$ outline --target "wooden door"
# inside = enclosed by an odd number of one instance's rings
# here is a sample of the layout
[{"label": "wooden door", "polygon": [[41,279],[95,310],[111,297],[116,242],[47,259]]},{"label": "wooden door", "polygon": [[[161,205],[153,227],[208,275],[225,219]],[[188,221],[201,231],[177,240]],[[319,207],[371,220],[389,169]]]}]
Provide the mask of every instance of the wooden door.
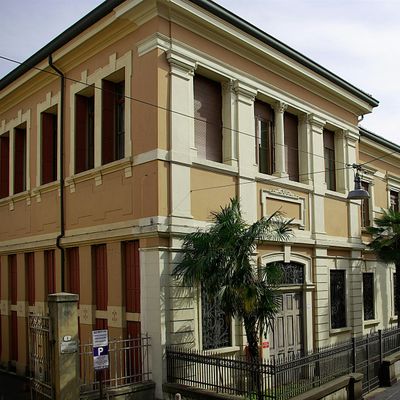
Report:
[{"label": "wooden door", "polygon": [[274,321],[272,330],[269,334],[270,342],[270,360],[284,358],[297,354],[303,351],[303,297],[301,292],[293,292],[291,293],[280,293],[280,309]]}]

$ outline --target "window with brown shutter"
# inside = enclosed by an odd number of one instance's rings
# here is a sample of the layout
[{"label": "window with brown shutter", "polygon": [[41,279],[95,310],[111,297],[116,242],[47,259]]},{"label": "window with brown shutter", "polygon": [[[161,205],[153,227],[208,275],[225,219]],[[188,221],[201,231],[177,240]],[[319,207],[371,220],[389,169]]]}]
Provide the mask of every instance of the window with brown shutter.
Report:
[{"label": "window with brown shutter", "polygon": [[197,149],[197,157],[218,162],[222,162],[222,102],[221,85],[220,83],[198,75],[194,76],[194,117],[195,145]]},{"label": "window with brown shutter", "polygon": [[45,278],[46,288],[46,295],[51,294],[56,292],[55,277],[55,251],[53,250],[45,250],[44,253]]},{"label": "window with brown shutter", "polygon": [[78,246],[73,248],[67,248],[67,275],[68,289],[70,293],[80,294],[79,259],[79,250]]},{"label": "window with brown shutter", "polygon": [[324,156],[325,162],[325,180],[328,190],[336,191],[336,182],[335,161],[335,148],[334,144],[335,140],[334,138],[335,136],[334,132],[326,129],[324,129],[323,132]]},{"label": "window with brown shutter", "polygon": [[255,129],[256,139],[256,161],[259,167],[259,172],[269,174],[273,174],[275,166],[274,146],[275,148],[274,132],[273,128],[274,124],[274,113],[272,107],[266,103],[256,100],[254,104]]},{"label": "window with brown shutter", "polygon": [[103,80],[102,93],[102,163],[103,165],[116,160],[124,158],[125,150],[125,81],[121,81],[117,83],[107,80]]},{"label": "window with brown shutter", "polygon": [[9,197],[9,154],[10,150],[9,141],[9,133],[0,136],[0,198]]},{"label": "window with brown shutter", "polygon": [[13,361],[18,361],[18,321],[17,312],[15,311],[11,311],[10,322],[10,360]]},{"label": "window with brown shutter", "polygon": [[10,300],[12,305],[16,305],[17,303],[17,258],[15,254],[13,254],[8,256],[9,272],[9,280],[10,296]]},{"label": "window with brown shutter", "polygon": [[[370,210],[369,203],[370,199],[366,198],[361,201],[361,223],[362,227],[366,227],[370,226]],[[369,192],[369,183],[362,180],[361,185],[362,189],[363,189],[367,192]]]},{"label": "window with brown shutter", "polygon": [[25,260],[26,272],[25,276],[26,278],[26,282],[27,298],[29,306],[34,306],[35,304],[35,274],[34,253],[30,252],[25,254]]},{"label": "window with brown shutter", "polygon": [[41,184],[44,184],[58,180],[57,179],[57,113],[43,112],[41,115],[42,136],[41,151],[42,165],[42,169]]},{"label": "window with brown shutter", "polygon": [[392,190],[390,192],[390,208],[395,211],[398,212],[399,212],[399,192]]},{"label": "window with brown shutter", "polygon": [[15,143],[14,152],[14,194],[20,193],[26,190],[26,135],[26,128],[20,127],[15,129],[15,138],[14,145]]},{"label": "window with brown shutter", "polygon": [[299,161],[298,138],[298,118],[297,116],[287,112],[284,112],[284,138],[286,154],[286,163],[287,171],[290,180],[298,182],[299,180]]},{"label": "window with brown shutter", "polygon": [[96,318],[95,323],[95,330],[104,330],[108,329],[108,319]]},{"label": "window with brown shutter", "polygon": [[90,90],[88,96],[77,94],[75,97],[75,173],[82,172],[94,168],[94,99],[93,90]]},{"label": "window with brown shutter", "polygon": [[96,310],[107,310],[108,298],[108,286],[107,263],[107,258],[106,245],[104,244],[93,246],[92,251],[94,275],[95,280],[94,285]]},{"label": "window with brown shutter", "polygon": [[125,275],[125,286],[126,308],[126,312],[140,313],[140,271],[139,248],[139,241],[136,240],[123,243],[123,259]]}]

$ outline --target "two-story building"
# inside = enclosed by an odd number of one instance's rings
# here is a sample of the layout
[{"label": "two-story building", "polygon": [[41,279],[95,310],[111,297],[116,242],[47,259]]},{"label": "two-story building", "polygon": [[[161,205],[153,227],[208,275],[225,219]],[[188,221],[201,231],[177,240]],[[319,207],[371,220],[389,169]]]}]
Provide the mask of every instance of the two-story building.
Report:
[{"label": "two-story building", "polygon": [[[379,104],[374,98],[210,0],[107,0],[0,81],[0,147],[1,363],[23,373],[28,363],[27,340],[27,315],[46,312],[47,294],[61,290],[79,294],[80,339],[87,341],[93,328],[109,328],[110,338],[148,332],[152,339],[152,368],[159,398],[166,377],[163,351],[168,344],[180,344],[204,350],[241,351],[247,343],[239,320],[226,325],[218,340],[212,335],[219,311],[208,307],[198,290],[182,291],[169,276],[179,257],[183,234],[208,225],[210,214],[235,196],[239,197],[246,218],[250,223],[279,209],[293,219],[294,239],[285,243],[262,243],[256,254],[259,265],[282,261],[286,272],[280,291],[283,305],[264,356],[278,357],[347,339],[379,327],[387,327],[393,322],[392,275],[365,252],[362,228],[397,198],[400,187],[397,146],[357,126],[359,118]],[[371,201],[360,208],[360,201],[347,201],[347,195],[354,183],[352,163],[362,163],[372,173],[362,177],[365,187],[371,194]]]}]

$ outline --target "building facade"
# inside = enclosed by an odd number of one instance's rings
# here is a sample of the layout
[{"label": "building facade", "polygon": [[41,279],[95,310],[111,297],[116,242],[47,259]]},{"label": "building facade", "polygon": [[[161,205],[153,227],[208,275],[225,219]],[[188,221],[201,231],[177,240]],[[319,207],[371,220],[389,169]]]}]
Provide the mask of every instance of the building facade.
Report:
[{"label": "building facade", "polygon": [[[93,329],[108,328],[111,338],[148,332],[152,339],[152,368],[159,398],[166,377],[163,353],[166,345],[177,344],[210,351],[239,352],[246,346],[243,328],[237,320],[227,324],[219,311],[196,289],[183,288],[170,275],[179,258],[183,235],[208,226],[210,214],[237,196],[249,224],[280,209],[293,219],[294,238],[284,243],[266,242],[259,246],[255,258],[258,266],[280,261],[285,266],[285,280],[279,290],[283,306],[268,337],[264,357],[277,357],[341,341],[394,323],[393,270],[379,264],[364,248],[369,239],[363,229],[379,215],[381,208],[397,207],[400,188],[399,147],[358,126],[359,118],[378,105],[377,100],[209,0],[111,0],[102,4],[0,81],[0,160],[1,364],[22,373],[28,368],[27,315],[47,313],[47,293],[66,291],[79,294],[80,337],[87,342]],[[371,194],[370,202],[347,201],[347,193],[354,185],[352,163],[364,163],[363,187]]]}]

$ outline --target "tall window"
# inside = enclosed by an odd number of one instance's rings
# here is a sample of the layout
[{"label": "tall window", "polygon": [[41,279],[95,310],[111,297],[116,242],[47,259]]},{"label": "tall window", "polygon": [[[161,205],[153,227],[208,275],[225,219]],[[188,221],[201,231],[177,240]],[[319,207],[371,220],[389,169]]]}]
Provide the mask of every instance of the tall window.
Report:
[{"label": "tall window", "polygon": [[345,270],[330,270],[330,296],[331,318],[331,328],[336,329],[346,327],[346,287]]},{"label": "tall window", "polygon": [[0,136],[0,198],[3,198],[9,196],[9,154],[10,150],[9,139],[9,133]]},{"label": "tall window", "polygon": [[374,298],[374,273],[363,273],[363,296],[364,316],[364,320],[371,320],[375,319]]},{"label": "tall window", "polygon": [[335,163],[335,159],[334,132],[326,129],[324,129],[323,134],[324,153],[325,165],[325,180],[328,190],[336,191],[336,180]]},{"label": "tall window", "polygon": [[[371,199],[367,198],[361,201],[361,221],[362,227],[366,227],[370,226],[370,200]],[[361,182],[362,189],[363,189],[368,192],[369,192],[369,183],[364,181]]]},{"label": "tall window", "polygon": [[10,300],[12,305],[16,305],[17,303],[17,258],[15,254],[13,254],[8,256],[9,270],[9,280]]},{"label": "tall window", "polygon": [[34,306],[35,304],[35,274],[34,253],[30,252],[25,254],[25,266],[26,270],[25,274],[26,280],[26,295],[28,302],[29,306]]},{"label": "tall window", "polygon": [[125,281],[126,311],[134,313],[140,313],[140,271],[139,248],[139,241],[131,241],[123,243],[123,258],[125,277]]},{"label": "tall window", "polygon": [[104,244],[92,246],[92,255],[95,283],[94,281],[95,294],[95,302],[97,310],[107,310],[108,298],[108,286],[107,263],[107,258],[106,245]]},{"label": "tall window", "polygon": [[123,158],[125,153],[124,142],[125,144],[125,80],[117,83],[107,80],[103,80],[102,93],[102,164],[106,164],[113,161]]},{"label": "tall window", "polygon": [[256,100],[254,106],[256,141],[256,158],[260,173],[273,174],[274,170],[274,164],[275,160],[274,153],[274,147],[275,145],[273,128],[274,124],[274,113],[272,107],[269,105],[260,101]]},{"label": "tall window", "polygon": [[15,311],[11,311],[10,322],[10,360],[13,361],[18,361],[18,355],[19,351],[18,346],[18,321],[17,312]]},{"label": "tall window", "polygon": [[41,172],[41,183],[44,184],[58,180],[57,179],[57,118],[56,107],[54,112],[43,112],[41,115],[41,127],[42,131],[41,152],[42,167]]},{"label": "tall window", "polygon": [[194,78],[194,117],[195,145],[197,149],[197,156],[201,158],[218,162],[222,162],[222,100],[221,87],[220,83],[201,76],[196,75]]},{"label": "tall window", "polygon": [[399,192],[391,190],[390,193],[390,208],[395,211],[398,212],[399,212]]},{"label": "tall window", "polygon": [[232,343],[231,338],[231,321],[227,318],[225,314],[221,309],[218,303],[214,300],[209,298],[206,294],[204,290],[201,290],[202,314],[202,344],[203,350],[207,350],[231,346]]},{"label": "tall window", "polygon": [[67,275],[68,289],[70,293],[80,294],[80,278],[79,273],[80,275],[79,264],[79,250],[78,246],[73,248],[67,248]]},{"label": "tall window", "polygon": [[44,252],[44,256],[45,278],[45,282],[46,294],[51,294],[56,292],[55,271],[55,251],[53,250],[45,250]]},{"label": "tall window", "polygon": [[14,194],[22,192],[26,190],[26,156],[27,152],[26,145],[26,127],[19,127],[15,129],[14,152]]},{"label": "tall window", "polygon": [[290,180],[299,182],[299,153],[298,146],[299,148],[298,139],[298,118],[297,116],[287,112],[284,112],[284,136],[286,155],[286,169]]},{"label": "tall window", "polygon": [[94,168],[94,96],[92,88],[88,88],[86,95],[78,94],[75,97],[75,173],[82,172]]}]

